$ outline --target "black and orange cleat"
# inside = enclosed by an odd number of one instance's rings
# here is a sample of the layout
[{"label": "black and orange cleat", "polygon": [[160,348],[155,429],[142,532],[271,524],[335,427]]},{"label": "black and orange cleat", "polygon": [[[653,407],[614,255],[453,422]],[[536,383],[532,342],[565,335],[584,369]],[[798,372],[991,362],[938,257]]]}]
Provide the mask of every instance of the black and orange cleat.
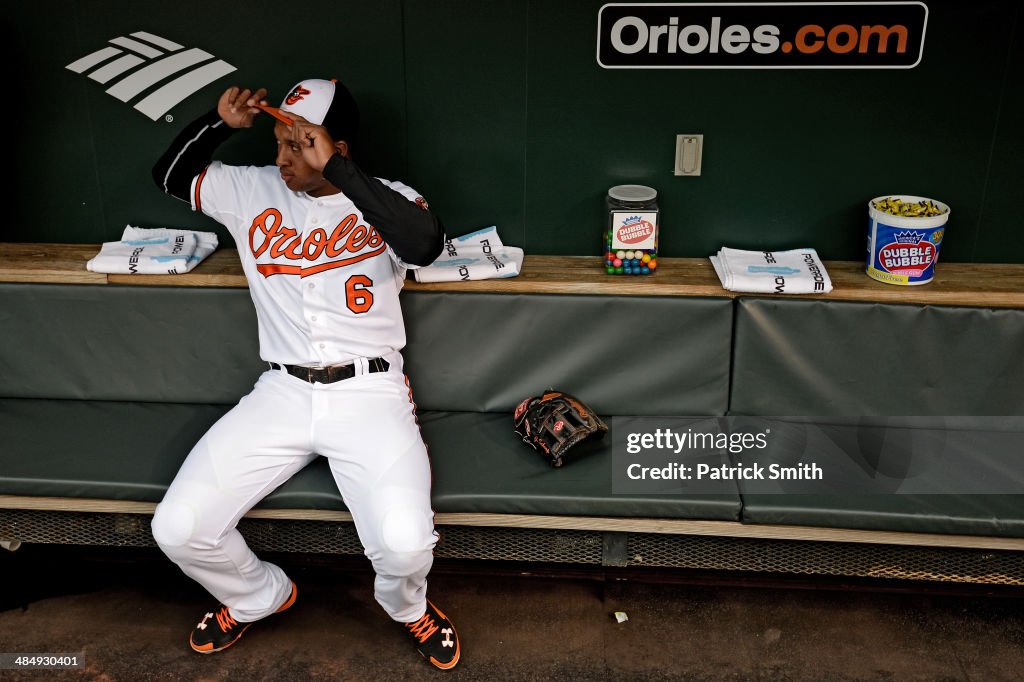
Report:
[{"label": "black and orange cleat", "polygon": [[460,646],[458,636],[452,623],[428,599],[426,611],[420,619],[414,622],[404,624],[407,631],[413,639],[420,654],[438,669],[451,669],[458,663],[460,656]]},{"label": "black and orange cleat", "polygon": [[[204,654],[211,654],[224,650],[236,642],[253,623],[236,621],[230,614],[229,608],[221,603],[214,611],[205,613],[203,619],[197,624],[190,637],[190,646],[194,651]],[[274,613],[279,613],[285,611],[293,605],[297,596],[297,588],[292,581],[290,597]]]}]

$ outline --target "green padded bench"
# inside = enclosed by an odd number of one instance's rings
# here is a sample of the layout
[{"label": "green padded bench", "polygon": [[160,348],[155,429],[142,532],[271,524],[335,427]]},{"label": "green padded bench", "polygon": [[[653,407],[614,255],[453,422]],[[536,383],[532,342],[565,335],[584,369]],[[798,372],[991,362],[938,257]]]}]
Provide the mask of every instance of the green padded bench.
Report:
[{"label": "green padded bench", "polygon": [[[571,465],[555,471],[512,431],[511,413],[516,403],[553,385],[583,397],[603,416],[646,414],[724,415],[728,399],[732,302],[726,298],[507,296],[492,294],[408,292],[402,298],[409,336],[407,367],[434,470],[434,505],[437,512],[460,513],[739,520],[740,496],[620,496],[611,494],[610,441],[581,453]],[[0,284],[0,321],[5,331],[0,343],[0,435],[0,495],[158,502],[189,450],[211,424],[246,394],[265,365],[258,358],[254,310],[245,289],[24,284]],[[320,459],[269,496],[260,508],[344,511],[325,462]]]},{"label": "green padded bench", "polygon": [[[914,438],[914,429],[927,429],[939,416],[959,431],[977,426],[979,434],[999,421],[987,417],[1024,414],[1024,310],[898,305],[866,303],[744,298],[737,301],[734,372],[729,413],[736,415],[813,416],[819,425],[828,425],[840,447],[819,447],[814,453],[820,463],[847,464],[858,434],[856,426],[836,424],[835,416],[923,417],[919,419],[895,419],[888,438]],[[744,523],[795,525],[1024,538],[1024,495],[997,494],[867,495],[754,494],[740,481]],[[975,450],[956,453],[961,466],[931,471],[936,489],[958,489],[958,477],[983,475],[990,462],[980,435]],[[1019,467],[999,474],[1016,477],[1017,489],[1024,489]],[[1024,432],[1015,439],[1024,458]]]}]

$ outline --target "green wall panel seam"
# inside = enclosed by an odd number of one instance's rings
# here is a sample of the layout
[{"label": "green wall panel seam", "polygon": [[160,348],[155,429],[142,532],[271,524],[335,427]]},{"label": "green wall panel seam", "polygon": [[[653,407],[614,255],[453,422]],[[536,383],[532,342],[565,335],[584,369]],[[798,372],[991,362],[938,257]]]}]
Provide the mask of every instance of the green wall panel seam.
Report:
[{"label": "green wall panel seam", "polygon": [[1011,73],[1015,42],[1018,37],[1018,31],[1020,20],[1020,4],[1015,4],[1014,9],[1014,16],[1007,45],[1007,50],[995,113],[984,181],[982,187],[979,203],[979,209],[973,243],[970,254],[970,261],[975,262],[977,258],[978,245],[982,231],[988,197],[988,190],[992,175],[992,170],[996,152],[1003,109],[1008,89],[1010,85],[1009,79]]},{"label": "green wall panel seam", "polygon": [[526,5],[526,15],[524,20],[525,32],[525,42],[523,56],[524,82],[523,111],[523,139],[522,152],[523,164],[522,187],[522,248],[525,253],[531,253],[528,242],[528,232],[530,224],[530,217],[528,211],[529,203],[528,199],[529,191],[528,179],[529,173],[529,137],[530,133],[529,116],[530,86],[530,41],[531,1],[527,0]]},{"label": "green wall panel seam", "polygon": [[403,152],[402,159],[404,176],[408,176],[410,172],[410,145],[409,112],[408,67],[408,56],[406,22],[406,0],[399,0],[399,6],[402,56],[401,57],[402,72],[403,114]]}]

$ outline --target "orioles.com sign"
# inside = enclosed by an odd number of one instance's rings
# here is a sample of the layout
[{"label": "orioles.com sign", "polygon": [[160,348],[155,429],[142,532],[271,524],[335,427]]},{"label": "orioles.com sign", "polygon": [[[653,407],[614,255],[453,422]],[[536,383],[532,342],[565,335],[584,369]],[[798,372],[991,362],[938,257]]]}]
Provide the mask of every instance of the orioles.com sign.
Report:
[{"label": "orioles.com sign", "polygon": [[677,69],[681,68],[788,69],[905,69],[914,68],[922,59],[928,10],[923,2],[867,2],[857,3],[715,3],[606,4],[599,10],[597,62],[604,68]]}]

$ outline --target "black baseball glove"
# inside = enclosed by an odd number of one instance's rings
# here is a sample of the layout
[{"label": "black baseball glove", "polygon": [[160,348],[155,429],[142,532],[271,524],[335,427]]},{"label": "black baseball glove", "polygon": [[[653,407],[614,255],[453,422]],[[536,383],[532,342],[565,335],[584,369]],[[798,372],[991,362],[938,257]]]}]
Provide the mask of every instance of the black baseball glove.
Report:
[{"label": "black baseball glove", "polygon": [[514,412],[515,430],[527,444],[549,457],[553,467],[560,467],[563,463],[563,457],[568,449],[591,438],[601,438],[608,430],[607,425],[583,402],[569,394],[552,389],[539,396],[527,398],[518,405]]}]

